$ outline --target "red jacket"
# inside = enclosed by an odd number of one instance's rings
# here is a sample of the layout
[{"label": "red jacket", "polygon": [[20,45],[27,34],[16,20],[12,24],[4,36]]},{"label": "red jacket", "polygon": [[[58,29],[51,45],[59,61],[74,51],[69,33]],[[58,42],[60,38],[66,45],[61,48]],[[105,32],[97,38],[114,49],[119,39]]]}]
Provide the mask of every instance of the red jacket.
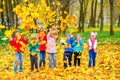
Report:
[{"label": "red jacket", "polygon": [[27,44],[28,42],[28,40],[27,40],[22,36],[20,40],[17,42],[17,37],[16,36],[11,40],[10,41],[10,45],[14,47],[16,52],[22,53],[20,52],[22,52],[21,49],[22,46],[20,42],[24,42],[22,43]]},{"label": "red jacket", "polygon": [[[39,46],[40,51],[45,51],[46,49],[47,39],[47,35],[45,30],[44,32],[45,36],[43,37],[38,36],[39,41],[42,42],[40,41],[45,41],[45,43],[44,44],[40,44],[40,48]],[[40,30],[38,30],[38,34],[40,34]]]}]

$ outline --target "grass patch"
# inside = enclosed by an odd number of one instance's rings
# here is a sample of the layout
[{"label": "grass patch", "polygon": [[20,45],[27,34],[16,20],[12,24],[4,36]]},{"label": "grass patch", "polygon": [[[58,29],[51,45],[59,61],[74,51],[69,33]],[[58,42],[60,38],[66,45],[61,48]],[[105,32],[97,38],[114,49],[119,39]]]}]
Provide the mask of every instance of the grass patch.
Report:
[{"label": "grass patch", "polygon": [[[91,30],[92,31],[95,32],[99,33],[98,34],[97,38],[99,42],[101,42],[105,40],[110,41],[114,40],[115,41],[117,42],[115,43],[119,42],[120,43],[119,39],[120,41],[120,27],[116,27],[115,25],[114,30],[115,34],[114,35],[110,35],[109,33],[109,29],[107,25],[107,28],[105,25],[104,30],[103,32],[99,31],[99,28],[85,28],[85,32],[83,33],[84,32],[79,32],[82,36],[85,42],[89,39],[90,35]],[[0,44],[3,43],[8,43],[9,41],[9,39],[5,41],[1,40],[5,35],[4,32],[0,32]]]}]

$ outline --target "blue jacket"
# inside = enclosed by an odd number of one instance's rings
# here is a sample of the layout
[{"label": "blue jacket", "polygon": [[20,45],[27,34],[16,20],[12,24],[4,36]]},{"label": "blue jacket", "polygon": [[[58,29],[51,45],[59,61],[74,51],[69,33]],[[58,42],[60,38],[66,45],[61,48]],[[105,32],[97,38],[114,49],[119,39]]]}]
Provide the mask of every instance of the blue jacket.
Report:
[{"label": "blue jacket", "polygon": [[69,52],[73,52],[73,51],[72,47],[73,48],[72,44],[74,41],[75,40],[71,37],[70,39],[66,40],[66,44],[67,44],[71,45],[69,47],[64,49],[65,51]]},{"label": "blue jacket", "polygon": [[84,41],[81,39],[80,39],[78,44],[76,40],[72,43],[73,48],[73,52],[82,52],[83,51],[83,47]]},{"label": "blue jacket", "polygon": [[35,54],[36,55],[38,55],[39,52],[35,49],[39,48],[39,44],[35,44],[34,46],[29,43],[29,45],[30,55],[33,51]]}]

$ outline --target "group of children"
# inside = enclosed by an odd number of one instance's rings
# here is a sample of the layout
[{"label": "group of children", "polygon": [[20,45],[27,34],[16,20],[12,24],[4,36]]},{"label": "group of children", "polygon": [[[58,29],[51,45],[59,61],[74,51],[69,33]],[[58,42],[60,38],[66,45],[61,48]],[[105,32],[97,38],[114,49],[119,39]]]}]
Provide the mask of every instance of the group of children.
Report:
[{"label": "group of children", "polygon": [[[34,69],[34,65],[38,73],[38,54],[40,54],[39,68],[40,67],[42,66],[45,67],[45,61],[46,53],[50,54],[49,55],[49,68],[52,68],[53,66],[54,65],[55,69],[56,67],[56,52],[57,54],[56,45],[56,40],[58,36],[58,32],[54,29],[51,29],[48,33],[45,31],[40,29],[40,30],[37,31],[36,35],[34,35],[29,39],[25,39],[27,38],[23,37],[19,31],[16,31],[14,36],[13,37],[10,41],[10,45],[14,47],[16,54],[16,59],[14,65],[14,71],[16,74],[17,70],[19,64],[20,66],[20,72],[23,72],[22,63],[23,63],[22,54],[24,49],[22,49],[23,44],[28,46],[30,53],[31,70],[32,72]],[[75,39],[70,35],[72,34],[66,34],[67,38],[64,43],[63,41],[62,43],[62,40],[60,43],[63,47],[64,45],[64,54],[63,56],[64,68],[66,68],[69,66],[67,65],[72,66],[72,62],[71,64],[72,58],[72,54],[74,54],[74,65],[76,68],[76,65],[80,66],[80,59],[83,49],[84,42],[80,34],[77,34]],[[97,33],[91,32],[91,33],[90,37],[88,41],[89,57],[89,62],[88,67],[90,67],[95,66],[96,52],[97,42],[97,38],[96,40]],[[67,61],[68,58],[68,63]],[[54,25],[53,27],[55,27]],[[51,64],[53,63],[53,65]]]}]

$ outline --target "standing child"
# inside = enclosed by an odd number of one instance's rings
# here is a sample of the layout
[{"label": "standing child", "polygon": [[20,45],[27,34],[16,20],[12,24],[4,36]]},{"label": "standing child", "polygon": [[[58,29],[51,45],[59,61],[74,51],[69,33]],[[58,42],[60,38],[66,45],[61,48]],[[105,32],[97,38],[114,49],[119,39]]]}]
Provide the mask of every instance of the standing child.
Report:
[{"label": "standing child", "polygon": [[58,35],[57,31],[53,30],[50,30],[47,35],[47,46],[48,44],[47,49],[49,56],[49,68],[52,68],[52,60],[54,62],[54,66],[56,69],[56,43],[57,35]]},{"label": "standing child", "polygon": [[43,68],[44,66],[45,68],[45,64],[46,50],[47,38],[46,31],[42,31],[38,30],[38,37],[40,44],[40,48],[39,46],[40,52],[40,60],[39,67],[41,67],[43,63]]},{"label": "standing child", "polygon": [[39,52],[38,51],[39,45],[36,38],[34,37],[33,36],[30,40],[29,44],[30,56],[31,67],[31,71],[35,70],[34,69],[34,65],[38,73],[38,54]]},{"label": "standing child", "polygon": [[68,35],[67,33],[67,39],[65,45],[64,43],[65,46],[64,51],[65,49],[64,54],[64,58],[63,56],[64,64],[64,68],[67,68],[67,61],[66,63],[68,57],[69,66],[73,65],[71,64],[72,58],[72,53],[73,51],[72,44],[74,41],[74,40],[69,33]]},{"label": "standing child", "polygon": [[72,43],[74,44],[72,44],[74,48],[73,47],[74,57],[74,65],[76,68],[76,64],[78,61],[78,66],[80,66],[80,59],[81,53],[82,55],[84,41],[83,41],[81,36],[78,34],[77,33],[76,40]]},{"label": "standing child", "polygon": [[18,72],[17,71],[18,65],[20,65],[20,72],[23,72],[22,64],[23,62],[22,54],[23,50],[23,44],[26,45],[27,45],[28,42],[27,39],[24,38],[19,31],[16,31],[14,36],[13,37],[10,41],[10,45],[14,47],[16,54],[16,59],[14,65],[14,73]]},{"label": "standing child", "polygon": [[89,55],[89,62],[88,67],[91,67],[96,65],[96,52],[97,42],[97,38],[96,40],[97,33],[95,32],[91,32],[91,33],[90,37],[88,41]]}]

